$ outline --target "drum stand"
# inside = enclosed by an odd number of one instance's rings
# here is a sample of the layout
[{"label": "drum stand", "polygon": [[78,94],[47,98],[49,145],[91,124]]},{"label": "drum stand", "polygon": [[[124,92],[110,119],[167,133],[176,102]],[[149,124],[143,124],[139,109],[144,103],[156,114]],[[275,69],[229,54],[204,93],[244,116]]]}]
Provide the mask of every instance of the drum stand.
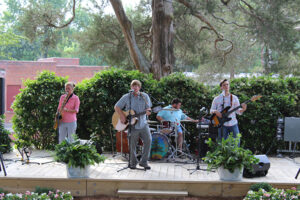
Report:
[{"label": "drum stand", "polygon": [[[168,156],[167,161],[167,162],[171,160],[171,159],[174,160],[179,157],[178,154],[179,153],[184,156],[190,159],[192,159],[192,157],[189,153],[185,153],[182,148],[182,150],[179,150],[178,147],[178,135],[177,126],[175,126],[175,132],[174,130],[175,136],[175,148],[170,142],[171,150],[171,154]],[[185,142],[186,143],[184,135],[184,130],[183,133],[183,147]],[[188,150],[187,146],[186,147]]]}]

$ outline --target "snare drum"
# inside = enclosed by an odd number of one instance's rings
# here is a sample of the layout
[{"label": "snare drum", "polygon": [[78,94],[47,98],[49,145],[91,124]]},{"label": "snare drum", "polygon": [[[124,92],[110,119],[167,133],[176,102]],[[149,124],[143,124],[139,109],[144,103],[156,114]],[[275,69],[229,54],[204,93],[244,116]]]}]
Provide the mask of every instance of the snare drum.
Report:
[{"label": "snare drum", "polygon": [[153,133],[152,136],[151,153],[150,155],[151,159],[155,160],[159,160],[163,158],[167,155],[169,148],[169,144],[167,136],[163,135],[165,134],[157,133]]},{"label": "snare drum", "polygon": [[173,122],[167,121],[163,121],[162,124],[162,128],[160,130],[161,133],[165,134],[169,135],[168,134],[172,133],[175,129],[175,123]]}]

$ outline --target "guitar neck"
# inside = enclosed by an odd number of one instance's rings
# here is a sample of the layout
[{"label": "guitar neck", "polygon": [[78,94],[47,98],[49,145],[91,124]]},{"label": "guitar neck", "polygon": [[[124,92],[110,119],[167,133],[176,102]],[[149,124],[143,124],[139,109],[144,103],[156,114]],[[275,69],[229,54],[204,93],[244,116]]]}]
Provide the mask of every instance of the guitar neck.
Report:
[{"label": "guitar neck", "polygon": [[[232,113],[241,108],[242,108],[241,104],[239,106],[227,112],[226,115],[228,116]],[[249,104],[247,103],[251,102],[251,100],[248,100],[242,103],[243,104],[244,103],[245,104]]]}]

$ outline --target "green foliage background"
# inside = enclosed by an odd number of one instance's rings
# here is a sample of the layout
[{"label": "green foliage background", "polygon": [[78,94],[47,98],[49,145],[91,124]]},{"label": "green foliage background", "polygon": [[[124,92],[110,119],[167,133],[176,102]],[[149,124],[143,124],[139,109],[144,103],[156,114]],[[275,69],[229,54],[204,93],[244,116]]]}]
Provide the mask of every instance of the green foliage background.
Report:
[{"label": "green foliage background", "polygon": [[[180,73],[175,73],[158,81],[154,80],[151,75],[146,75],[137,71],[129,71],[112,68],[98,73],[92,78],[78,83],[75,89],[75,93],[79,96],[81,102],[78,116],[78,124],[77,133],[80,138],[88,139],[92,134],[100,136],[101,146],[110,151],[112,147],[111,138],[115,139],[114,131],[111,125],[111,117],[114,111],[114,105],[120,99],[123,94],[127,93],[130,87],[130,82],[134,79],[139,79],[142,83],[142,87],[146,93],[150,94],[157,100],[166,102],[166,106],[175,97],[182,99],[183,103],[182,109],[186,111],[189,116],[193,118],[197,118],[200,110],[203,106],[210,108],[211,103],[214,96],[220,93],[219,87],[211,88],[186,77]],[[248,110],[242,115],[238,117],[240,131],[242,134],[242,145],[250,149],[256,153],[266,153],[272,146],[272,153],[280,144],[274,141],[276,133],[276,122],[278,117],[286,117],[290,116],[299,117],[300,113],[299,101],[300,97],[300,78],[274,78],[266,76],[264,77],[234,79],[231,83],[231,89],[232,93],[238,96],[241,103],[249,99],[254,95],[259,94],[264,95],[261,99],[255,102],[248,104]],[[24,142],[30,142],[38,148],[49,149],[53,149],[56,142],[56,132],[52,129],[54,116],[56,111],[59,99],[64,90],[64,84],[67,80],[66,78],[58,77],[53,73],[49,72],[42,72],[36,80],[26,80],[24,89],[17,96],[13,106],[15,113],[13,120],[13,128],[18,135],[18,139]],[[195,128],[195,123],[187,126],[191,133],[186,135],[187,143],[191,145],[190,148],[193,152],[196,146],[196,141],[197,131]],[[155,114],[152,114],[150,119],[155,120]]]},{"label": "green foliage background", "polygon": [[67,78],[56,76],[54,72],[44,71],[38,75],[37,80],[32,80],[28,79],[24,82],[25,88],[17,95],[12,107],[15,113],[12,119],[13,124],[13,128],[16,134],[17,139],[20,143],[18,145],[23,145],[28,146],[31,144],[40,149],[53,149],[55,144],[57,143],[57,134],[53,127],[54,118],[56,113],[59,101],[60,96],[64,93],[64,85],[67,81]]},{"label": "green foliage background", "polygon": [[2,153],[6,153],[11,151],[12,149],[10,145],[11,141],[11,139],[9,137],[10,132],[4,128],[4,115],[1,115],[0,118],[0,152]]}]

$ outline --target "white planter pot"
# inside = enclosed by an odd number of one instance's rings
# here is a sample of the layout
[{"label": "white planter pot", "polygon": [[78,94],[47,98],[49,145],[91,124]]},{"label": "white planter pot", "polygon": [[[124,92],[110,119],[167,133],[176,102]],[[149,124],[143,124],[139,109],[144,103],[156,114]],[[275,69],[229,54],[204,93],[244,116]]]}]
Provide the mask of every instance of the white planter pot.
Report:
[{"label": "white planter pot", "polygon": [[220,180],[229,181],[238,181],[242,180],[243,171],[243,167],[241,170],[238,168],[235,169],[233,173],[232,173],[228,170],[223,168],[223,166],[222,166],[218,168],[218,172],[220,177]]},{"label": "white planter pot", "polygon": [[85,168],[74,167],[70,167],[66,166],[67,170],[67,177],[70,178],[86,178],[88,177],[89,167],[90,166],[86,166]]}]

